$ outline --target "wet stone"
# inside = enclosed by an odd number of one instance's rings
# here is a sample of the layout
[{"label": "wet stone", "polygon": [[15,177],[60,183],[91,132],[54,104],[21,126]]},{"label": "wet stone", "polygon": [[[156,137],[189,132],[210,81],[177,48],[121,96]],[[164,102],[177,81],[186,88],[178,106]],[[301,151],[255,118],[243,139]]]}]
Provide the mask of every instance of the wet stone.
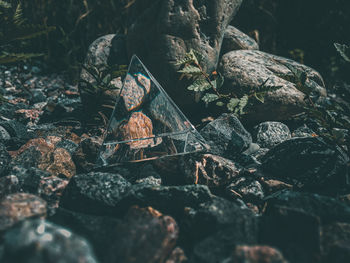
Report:
[{"label": "wet stone", "polygon": [[177,224],[173,218],[169,216],[163,215],[158,211],[150,207],[144,208],[132,207],[128,212],[122,222],[118,227],[118,234],[114,241],[110,251],[110,256],[111,262],[155,262],[164,262],[175,246],[178,238],[179,230]]},{"label": "wet stone", "polygon": [[46,216],[47,209],[46,206],[46,202],[42,199],[34,195],[25,193],[17,193],[6,196],[2,199],[0,203],[0,231],[6,230],[14,225],[19,222],[26,219],[34,217],[39,217],[41,218]]},{"label": "wet stone", "polygon": [[255,140],[261,147],[266,148],[272,148],[282,142],[291,138],[291,134],[289,128],[284,124],[280,122],[263,122],[254,128],[255,131],[253,136],[253,140]]},{"label": "wet stone", "polygon": [[232,114],[223,114],[218,118],[206,125],[200,132],[203,137],[209,144],[211,153],[223,156],[231,156],[236,154],[242,152],[247,149],[252,142],[251,135],[245,129],[236,116]]},{"label": "wet stone", "polygon": [[57,225],[41,220],[29,220],[24,222],[7,232],[4,236],[4,254],[3,258],[4,262],[12,263],[25,262],[34,262],[38,263],[55,262],[62,262],[73,263],[77,262],[92,263],[97,263],[92,249],[87,241],[66,229]]}]

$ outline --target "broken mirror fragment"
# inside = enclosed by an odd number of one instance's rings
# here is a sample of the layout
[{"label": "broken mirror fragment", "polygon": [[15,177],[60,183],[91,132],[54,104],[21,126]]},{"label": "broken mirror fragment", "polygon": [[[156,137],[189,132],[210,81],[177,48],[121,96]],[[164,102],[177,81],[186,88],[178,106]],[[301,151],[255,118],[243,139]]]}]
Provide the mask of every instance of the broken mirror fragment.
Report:
[{"label": "broken mirror fragment", "polygon": [[131,60],[125,79],[107,128],[103,143],[100,149],[96,166],[118,165],[127,162],[137,162],[155,159],[168,156],[180,155],[207,150],[209,147],[203,138],[190,122],[166,93],[160,85],[142,63],[135,54]]}]

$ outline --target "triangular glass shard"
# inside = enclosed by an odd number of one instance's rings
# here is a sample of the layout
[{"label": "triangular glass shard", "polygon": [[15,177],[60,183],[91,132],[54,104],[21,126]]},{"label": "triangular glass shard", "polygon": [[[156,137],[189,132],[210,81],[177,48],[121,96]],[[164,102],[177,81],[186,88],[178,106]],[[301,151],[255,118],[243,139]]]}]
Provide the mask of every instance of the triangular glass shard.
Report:
[{"label": "triangular glass shard", "polygon": [[116,102],[98,157],[97,166],[117,165],[128,162],[136,162],[155,159],[168,156],[180,155],[204,150],[208,149],[207,143],[167,94],[160,85],[142,63],[135,54],[131,60],[122,88]]}]

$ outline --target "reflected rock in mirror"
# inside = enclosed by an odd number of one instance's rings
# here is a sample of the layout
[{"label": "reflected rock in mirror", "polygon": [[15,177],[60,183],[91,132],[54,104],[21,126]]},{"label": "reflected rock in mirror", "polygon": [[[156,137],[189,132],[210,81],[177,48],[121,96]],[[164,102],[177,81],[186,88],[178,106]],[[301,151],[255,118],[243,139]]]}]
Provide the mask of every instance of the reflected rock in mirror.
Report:
[{"label": "reflected rock in mirror", "polygon": [[207,143],[167,94],[142,63],[137,56],[134,55],[131,60],[128,71],[111,117],[106,132],[103,143],[100,149],[96,166],[116,165],[128,162],[136,162],[155,159],[168,156],[181,155],[200,151],[204,151],[208,149]]}]

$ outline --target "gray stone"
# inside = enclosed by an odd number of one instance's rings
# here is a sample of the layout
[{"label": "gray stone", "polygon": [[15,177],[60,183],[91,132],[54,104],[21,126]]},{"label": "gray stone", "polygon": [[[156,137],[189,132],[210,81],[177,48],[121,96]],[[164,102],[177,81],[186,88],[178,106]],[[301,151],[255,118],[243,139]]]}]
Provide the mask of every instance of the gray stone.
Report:
[{"label": "gray stone", "polygon": [[319,73],[309,67],[298,63],[289,59],[273,55],[257,50],[239,50],[229,52],[222,56],[219,67],[225,79],[224,88],[230,91],[238,92],[246,90],[246,92],[252,89],[256,89],[260,86],[267,80],[265,86],[281,86],[281,88],[267,93],[265,97],[265,103],[256,102],[246,117],[249,121],[285,120],[304,110],[305,102],[305,95],[296,88],[295,79],[294,75],[286,66],[292,66],[306,73],[307,77],[306,84],[311,87],[317,96],[325,96],[326,92],[324,87],[324,83]]},{"label": "gray stone", "polygon": [[183,1],[169,0],[171,1],[136,1],[129,9],[129,23],[127,38],[128,55],[137,54],[159,82],[176,102],[181,106],[191,106],[193,99],[191,96],[184,96],[185,90],[184,82],[179,81],[178,67],[175,62],[184,57],[184,54],[192,48],[204,55],[204,69],[210,72],[216,69],[223,37],[225,30],[237,11],[242,1],[243,0],[191,1],[187,0]]},{"label": "gray stone", "polygon": [[328,144],[318,137],[311,138],[293,138],[278,145],[267,153],[262,159],[263,171],[283,181],[286,180],[296,186],[315,191],[327,192],[338,191],[343,188],[348,184],[348,174],[347,165],[348,159],[342,151],[336,147]]},{"label": "gray stone", "polygon": [[63,196],[63,207],[71,208],[75,208],[76,211],[87,212],[91,214],[97,214],[102,211],[114,206],[126,196],[131,189],[131,184],[120,175],[118,174],[114,174],[98,172],[91,172],[87,174],[79,174],[73,177],[68,186]]},{"label": "gray stone", "polygon": [[282,142],[291,138],[291,134],[289,129],[288,126],[280,122],[273,122],[267,121],[269,122],[265,122],[261,123],[255,127],[254,126],[253,140],[255,140],[261,147],[266,148],[272,148]]},{"label": "gray stone", "polygon": [[218,155],[225,156],[232,156],[238,154],[242,152],[248,148],[252,142],[251,135],[245,129],[237,117],[232,114],[222,114],[221,116],[208,124],[203,128],[200,132],[203,137],[208,143],[210,147],[210,152]]},{"label": "gray stone", "polygon": [[0,127],[0,141],[3,140],[5,141],[10,139],[11,137],[11,136],[7,131],[6,129],[1,126]]},{"label": "gray stone", "polygon": [[253,39],[235,27],[230,25],[229,25],[225,31],[224,37],[221,49],[221,54],[225,54],[231,51],[238,50],[259,50],[259,46],[257,42]]},{"label": "gray stone", "polygon": [[93,253],[92,249],[86,240],[78,236],[64,228],[42,220],[33,220],[29,221],[26,221],[7,232],[4,236],[4,262],[12,263],[23,262],[34,262],[39,263],[54,262],[77,263],[75,262],[93,263],[97,262]]},{"label": "gray stone", "polygon": [[312,135],[316,133],[311,129],[305,125],[303,126],[302,126],[294,130],[291,135],[293,137],[313,137]]},{"label": "gray stone", "polygon": [[228,194],[236,198],[240,198],[244,200],[246,202],[257,202],[263,200],[264,196],[263,188],[259,181],[255,178],[252,176],[244,176],[236,178],[227,186],[226,191]]},{"label": "gray stone", "polygon": [[1,199],[7,195],[15,193],[20,191],[20,187],[18,178],[16,176],[12,175],[7,175],[9,176],[0,177],[0,199]]}]

